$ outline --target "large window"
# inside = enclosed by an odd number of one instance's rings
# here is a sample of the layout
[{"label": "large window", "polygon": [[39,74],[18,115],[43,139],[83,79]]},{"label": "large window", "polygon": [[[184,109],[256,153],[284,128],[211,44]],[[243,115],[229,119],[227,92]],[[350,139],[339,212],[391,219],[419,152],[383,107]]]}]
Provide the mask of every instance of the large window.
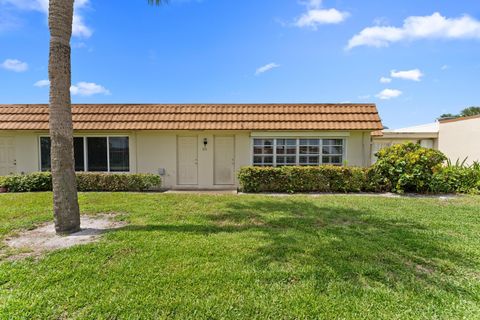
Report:
[{"label": "large window", "polygon": [[[129,137],[74,137],[74,147],[75,171],[103,172],[126,172],[130,171],[129,164]],[[40,149],[41,153],[40,157],[41,171],[51,171],[50,153],[51,143],[49,137],[40,137]]]},{"label": "large window", "polygon": [[[51,142],[49,137],[40,137],[41,162],[41,171],[51,171]],[[74,147],[75,171],[85,171],[84,160],[84,138],[76,137],[74,139]]]},{"label": "large window", "polygon": [[345,148],[343,139],[313,139],[309,138],[299,139],[294,139],[281,138],[277,139],[254,139],[253,148],[253,164],[256,166],[289,166],[293,165],[310,166],[323,165],[327,164],[332,165],[342,165],[344,158],[344,154]]}]

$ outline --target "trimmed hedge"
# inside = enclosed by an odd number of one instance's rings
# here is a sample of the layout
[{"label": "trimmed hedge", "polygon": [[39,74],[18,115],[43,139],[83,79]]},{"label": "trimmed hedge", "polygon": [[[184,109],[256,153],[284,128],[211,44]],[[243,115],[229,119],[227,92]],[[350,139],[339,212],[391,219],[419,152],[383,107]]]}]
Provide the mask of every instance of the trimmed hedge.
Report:
[{"label": "trimmed hedge", "polygon": [[[161,182],[160,176],[151,174],[120,174],[98,173],[77,173],[77,181],[78,191],[84,192],[93,191],[106,191],[110,192],[127,191],[143,191],[160,187]],[[0,177],[0,182],[2,181],[3,186],[8,188],[8,192],[27,192],[52,191],[52,179],[50,171],[41,173],[35,173],[24,175],[16,175]]]},{"label": "trimmed hedge", "polygon": [[290,193],[299,192],[359,192],[373,189],[368,182],[367,178],[369,169],[350,167],[323,166],[307,167],[293,166],[291,167],[245,167],[240,170],[239,175],[239,179],[242,191],[251,193],[258,192],[286,192]]},{"label": "trimmed hedge", "polygon": [[475,163],[470,166],[445,164],[447,158],[440,151],[424,148],[417,144],[405,143],[386,148],[377,153],[377,162],[369,168],[324,166],[304,167],[245,167],[240,170],[239,177],[241,191],[253,193],[258,192],[286,192],[290,193],[301,192],[391,192],[402,193],[406,192],[425,193],[463,193],[480,194],[480,163]]}]

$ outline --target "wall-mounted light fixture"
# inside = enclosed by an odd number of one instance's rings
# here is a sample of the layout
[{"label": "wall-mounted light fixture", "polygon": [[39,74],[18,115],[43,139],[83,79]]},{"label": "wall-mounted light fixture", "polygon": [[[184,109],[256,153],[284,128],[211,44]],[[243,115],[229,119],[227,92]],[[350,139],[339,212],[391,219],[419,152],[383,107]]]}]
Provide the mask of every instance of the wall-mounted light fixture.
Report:
[{"label": "wall-mounted light fixture", "polygon": [[203,140],[203,146],[204,144],[203,150],[207,150],[208,140],[209,139],[205,138]]}]

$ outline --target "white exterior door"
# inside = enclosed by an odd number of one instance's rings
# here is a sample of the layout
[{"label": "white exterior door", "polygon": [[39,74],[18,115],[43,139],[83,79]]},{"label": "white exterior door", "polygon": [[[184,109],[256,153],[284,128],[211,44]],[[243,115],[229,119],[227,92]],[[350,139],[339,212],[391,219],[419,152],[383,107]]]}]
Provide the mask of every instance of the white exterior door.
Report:
[{"label": "white exterior door", "polygon": [[214,156],[214,180],[216,185],[233,185],[235,182],[234,176],[235,172],[235,152],[234,137],[215,137]]},{"label": "white exterior door", "polygon": [[14,139],[13,137],[0,137],[0,176],[8,175],[16,172],[15,154]]},{"label": "white exterior door", "polygon": [[177,167],[178,185],[198,185],[198,154],[197,137],[178,137],[178,144],[177,142],[178,154],[177,160],[178,162]]}]

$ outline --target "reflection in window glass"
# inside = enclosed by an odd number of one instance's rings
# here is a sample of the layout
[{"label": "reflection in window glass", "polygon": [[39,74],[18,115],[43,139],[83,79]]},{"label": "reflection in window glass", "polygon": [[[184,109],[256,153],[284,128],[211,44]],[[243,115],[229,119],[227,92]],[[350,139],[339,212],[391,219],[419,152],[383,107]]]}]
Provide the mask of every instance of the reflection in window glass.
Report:
[{"label": "reflection in window glass", "polygon": [[[51,171],[51,141],[49,137],[40,137],[40,149],[41,167],[41,171]],[[74,151],[75,167],[75,171],[84,171],[84,153],[83,138],[79,137],[75,137],[73,143],[74,141]]]},{"label": "reflection in window glass", "polygon": [[253,161],[254,165],[259,166],[273,166],[274,143],[274,139],[254,139],[254,146],[253,155],[254,153]]},{"label": "reflection in window glass", "polygon": [[108,168],[107,161],[108,161],[107,154],[108,150],[107,141],[107,137],[87,137],[87,151],[88,167],[88,171],[95,172],[108,172]]},{"label": "reflection in window glass", "polygon": [[110,137],[109,140],[110,164],[110,172],[129,172],[129,141],[128,137]]},{"label": "reflection in window glass", "polygon": [[51,148],[50,138],[48,137],[41,137],[40,139],[41,159],[41,171],[50,171],[51,169],[51,152],[50,148]]},{"label": "reflection in window glass", "polygon": [[79,172],[81,171],[85,171],[84,150],[84,138],[82,137],[75,137],[74,140],[74,151],[75,167],[75,171]]}]

